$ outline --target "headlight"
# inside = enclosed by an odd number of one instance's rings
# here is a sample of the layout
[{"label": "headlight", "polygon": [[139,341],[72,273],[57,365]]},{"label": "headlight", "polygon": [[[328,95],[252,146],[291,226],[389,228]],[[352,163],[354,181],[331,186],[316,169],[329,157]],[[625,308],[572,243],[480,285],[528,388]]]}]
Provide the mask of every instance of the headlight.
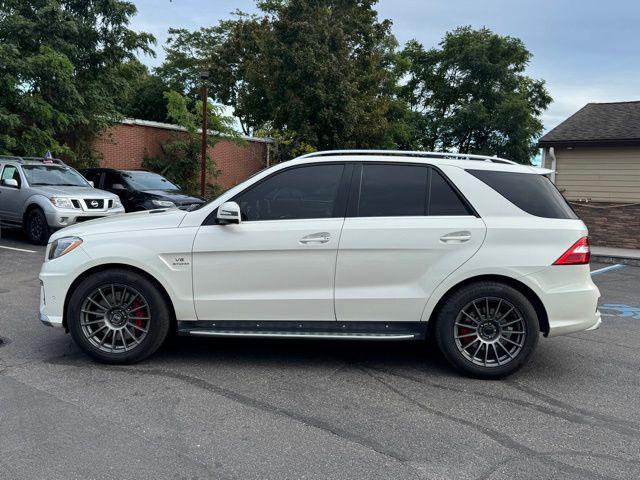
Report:
[{"label": "headlight", "polygon": [[118,199],[114,199],[112,204],[112,208],[122,208],[123,206],[120,200]]},{"label": "headlight", "polygon": [[175,207],[175,205],[174,203],[170,201],[160,200],[152,200],[152,204],[157,207],[163,207],[168,208]]},{"label": "headlight", "polygon": [[83,240],[78,237],[65,237],[54,241],[51,245],[49,250],[48,259],[51,260],[58,258],[72,251],[80,245],[82,244]]},{"label": "headlight", "polygon": [[55,207],[60,208],[73,208],[72,202],[69,198],[61,197],[52,197],[48,199],[50,200],[50,201]]}]

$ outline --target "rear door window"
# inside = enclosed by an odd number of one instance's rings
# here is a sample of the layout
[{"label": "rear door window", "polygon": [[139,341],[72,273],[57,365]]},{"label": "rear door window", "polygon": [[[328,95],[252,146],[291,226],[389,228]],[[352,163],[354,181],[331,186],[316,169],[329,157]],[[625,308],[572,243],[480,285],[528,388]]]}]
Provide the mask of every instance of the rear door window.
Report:
[{"label": "rear door window", "polygon": [[460,196],[439,171],[426,165],[370,163],[363,164],[360,178],[355,180],[359,182],[357,205],[352,214],[361,217],[420,216],[435,216],[468,215],[473,214]]},{"label": "rear door window", "polygon": [[429,209],[428,214],[432,216],[455,216],[474,215],[465,204],[458,193],[454,189],[437,170],[431,168],[432,172],[429,192]]},{"label": "rear door window", "polygon": [[538,174],[483,170],[466,170],[492,188],[512,203],[529,214],[545,218],[574,219],[578,218],[570,206],[552,182],[545,176]]},{"label": "rear door window", "polygon": [[390,216],[417,216],[426,214],[428,167],[413,165],[363,164],[357,215],[361,217]]}]

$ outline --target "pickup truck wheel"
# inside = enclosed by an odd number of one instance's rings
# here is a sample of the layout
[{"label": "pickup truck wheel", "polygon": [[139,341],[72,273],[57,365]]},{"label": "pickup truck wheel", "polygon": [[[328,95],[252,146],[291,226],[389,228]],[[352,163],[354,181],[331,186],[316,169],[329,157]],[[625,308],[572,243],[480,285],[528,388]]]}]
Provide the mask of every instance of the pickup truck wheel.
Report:
[{"label": "pickup truck wheel", "polygon": [[465,375],[478,378],[493,379],[501,378],[513,373],[523,366],[535,349],[539,334],[539,325],[536,311],[524,295],[510,286],[499,282],[479,282],[465,286],[449,297],[437,316],[435,326],[438,345],[446,359],[459,371]]},{"label": "pickup truck wheel", "polygon": [[83,351],[100,362],[115,364],[127,364],[141,361],[155,352],[166,339],[171,322],[170,309],[164,297],[155,285],[145,277],[127,270],[115,269],[97,273],[84,280],[73,293],[69,301],[68,312],[68,326],[73,338]]},{"label": "pickup truck wheel", "polygon": [[50,236],[50,230],[47,222],[46,217],[40,208],[35,208],[29,212],[27,216],[26,227],[26,233],[30,242],[37,245],[46,245]]}]

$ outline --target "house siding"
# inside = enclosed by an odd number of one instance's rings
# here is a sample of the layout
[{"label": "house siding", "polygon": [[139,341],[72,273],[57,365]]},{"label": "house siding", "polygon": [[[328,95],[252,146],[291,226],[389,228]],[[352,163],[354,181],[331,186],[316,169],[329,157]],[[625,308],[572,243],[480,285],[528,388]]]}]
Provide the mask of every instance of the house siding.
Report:
[{"label": "house siding", "polygon": [[[576,147],[572,149],[556,149],[556,184],[569,201],[579,201],[621,203],[627,203],[640,202],[640,147]],[[550,166],[551,162],[550,156],[547,155],[546,166]]]}]

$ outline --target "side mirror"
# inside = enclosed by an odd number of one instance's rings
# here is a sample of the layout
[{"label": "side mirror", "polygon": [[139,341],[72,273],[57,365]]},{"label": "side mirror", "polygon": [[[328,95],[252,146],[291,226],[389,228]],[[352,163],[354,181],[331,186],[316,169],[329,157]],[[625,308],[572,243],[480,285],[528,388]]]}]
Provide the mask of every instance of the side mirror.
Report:
[{"label": "side mirror", "polygon": [[88,182],[91,187],[95,187],[95,185],[93,181],[88,181]]},{"label": "side mirror", "polygon": [[239,224],[241,221],[241,214],[239,205],[235,202],[226,202],[218,207],[217,214],[217,219],[219,224]]},{"label": "side mirror", "polygon": [[112,190],[125,190],[125,188],[122,184],[116,183],[112,185]]},{"label": "side mirror", "polygon": [[12,179],[6,179],[2,180],[2,185],[5,186],[13,188],[19,188],[18,182],[16,179],[10,178]]}]

